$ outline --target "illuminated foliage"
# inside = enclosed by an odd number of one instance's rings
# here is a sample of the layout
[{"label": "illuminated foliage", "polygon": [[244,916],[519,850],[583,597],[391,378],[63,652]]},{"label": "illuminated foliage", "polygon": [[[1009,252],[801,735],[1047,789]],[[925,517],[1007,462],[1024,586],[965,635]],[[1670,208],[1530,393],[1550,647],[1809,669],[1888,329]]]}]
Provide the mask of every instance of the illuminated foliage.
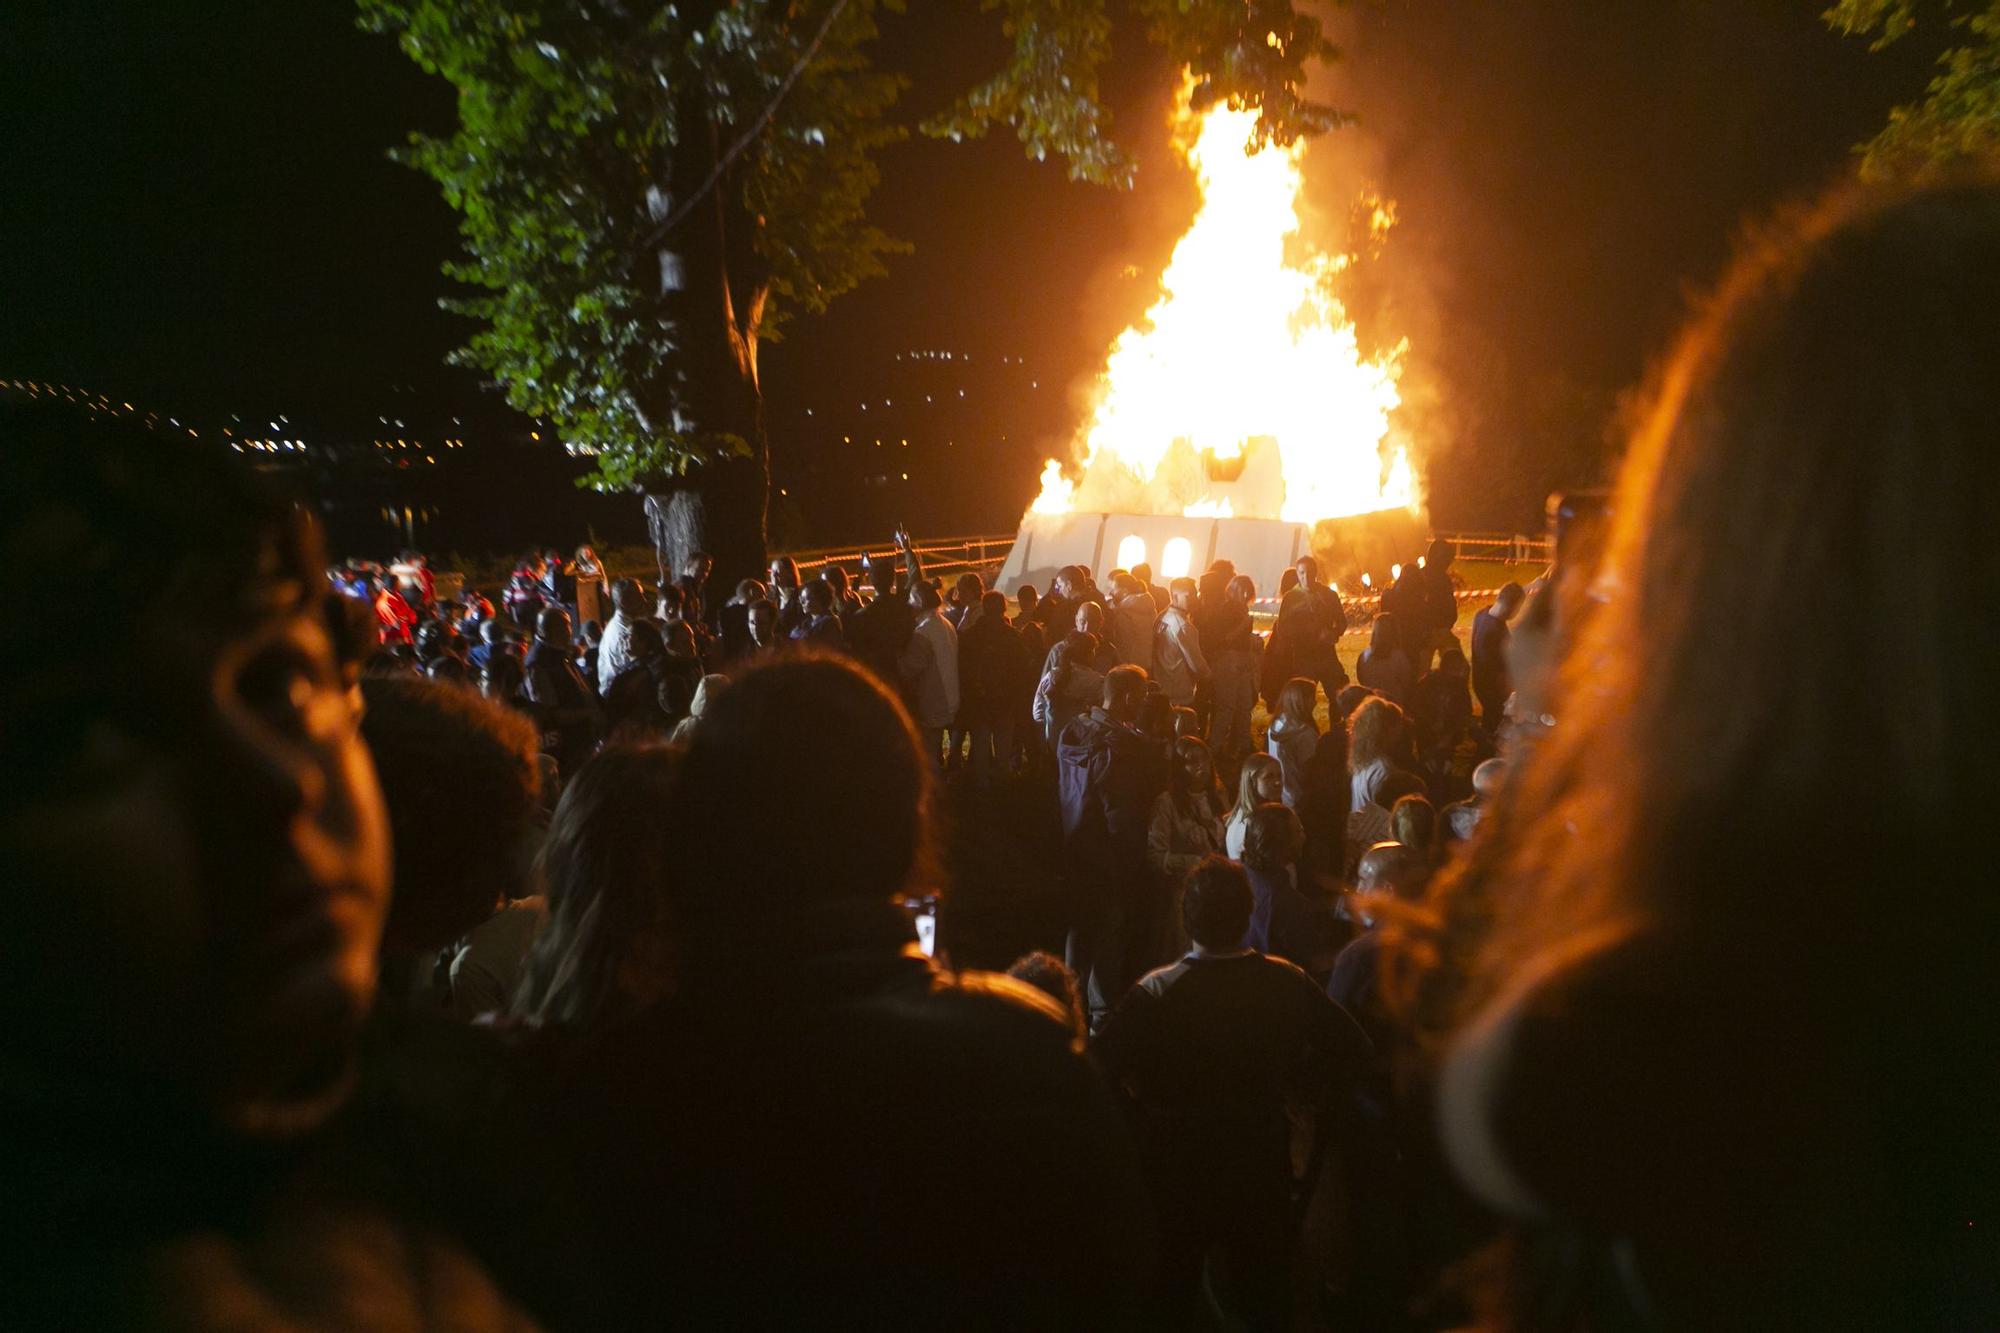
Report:
[{"label": "illuminated foliage", "polygon": [[[456,359],[493,374],[518,410],[553,419],[567,439],[593,445],[601,487],[670,490],[734,460],[755,470],[751,524],[760,547],[766,464],[755,349],[793,312],[815,312],[882,269],[901,244],[869,222],[865,206],[879,179],[876,152],[909,132],[891,113],[905,79],[871,60],[879,12],[900,10],[900,0],[358,0],[364,27],[395,37],[410,58],[457,90],[458,128],[446,137],[414,136],[400,157],[433,178],[459,216],[464,253],[446,272],[473,292],[445,303],[480,325]],[[1113,139],[1098,93],[1098,70],[1109,54],[1110,21],[1102,0],[984,0],[1013,44],[1005,66],[921,131],[960,139],[1008,125],[1032,158],[1062,158],[1074,177],[1116,187],[1130,184],[1134,163]],[[1136,8],[1152,39],[1193,72],[1198,106],[1220,99],[1259,108],[1258,137],[1287,143],[1338,123],[1338,114],[1302,95],[1306,62],[1334,55],[1315,20],[1282,0],[1145,0]]]},{"label": "illuminated foliage", "polygon": [[[2000,0],[1990,0],[1969,10],[1946,2],[1933,17],[1951,27],[1955,40],[1943,54],[1922,100],[1892,109],[1888,124],[1863,149],[1863,173],[1870,176],[1902,175],[1992,156],[2000,147]],[[1919,0],[1841,0],[1823,15],[1829,24],[1844,34],[1870,36],[1878,50],[1906,36],[1921,22]]]}]

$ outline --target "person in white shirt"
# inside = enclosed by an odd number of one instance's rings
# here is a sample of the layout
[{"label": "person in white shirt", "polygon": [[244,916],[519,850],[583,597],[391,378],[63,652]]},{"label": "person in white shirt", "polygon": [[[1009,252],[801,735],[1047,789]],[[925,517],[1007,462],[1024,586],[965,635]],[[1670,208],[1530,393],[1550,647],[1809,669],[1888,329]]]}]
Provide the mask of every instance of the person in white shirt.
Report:
[{"label": "person in white shirt", "polygon": [[955,721],[960,703],[957,633],[941,612],[942,600],[934,585],[920,580],[909,590],[909,603],[918,620],[898,665],[907,689],[912,715],[934,761],[942,757],[943,733]]},{"label": "person in white shirt", "polygon": [[648,609],[643,591],[637,580],[626,578],[617,581],[612,588],[612,601],[616,609],[605,629],[599,648],[596,686],[600,696],[607,696],[617,676],[639,665],[630,645],[633,623],[645,618]]},{"label": "person in white shirt", "polygon": [[1190,707],[1195,703],[1198,682],[1207,678],[1210,672],[1192,614],[1197,588],[1194,579],[1182,577],[1169,584],[1169,605],[1159,617],[1155,628],[1153,658],[1153,677],[1158,681],[1171,704]]}]

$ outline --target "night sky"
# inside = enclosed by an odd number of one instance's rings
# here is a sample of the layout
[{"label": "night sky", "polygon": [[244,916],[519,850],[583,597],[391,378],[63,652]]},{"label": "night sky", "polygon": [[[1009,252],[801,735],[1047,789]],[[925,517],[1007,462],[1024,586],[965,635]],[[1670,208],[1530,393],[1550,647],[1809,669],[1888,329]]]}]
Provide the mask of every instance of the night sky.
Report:
[{"label": "night sky", "polygon": [[[1619,391],[1639,376],[1699,286],[1715,275],[1741,219],[1832,179],[1893,103],[1920,92],[1930,51],[1919,40],[1880,56],[1824,30],[1814,0],[1529,0],[1398,0],[1350,6],[1333,19],[1349,55],[1322,90],[1362,122],[1312,149],[1313,203],[1336,215],[1364,177],[1398,200],[1401,223],[1385,258],[1358,278],[1353,304],[1366,336],[1411,336],[1410,389],[1418,429],[1434,447],[1431,481],[1441,524],[1514,523],[1548,485],[1587,469]],[[359,32],[341,1],[10,0],[0,11],[0,375],[64,380],[182,410],[372,412],[394,385],[439,402],[479,397],[471,376],[440,365],[464,329],[436,308],[454,224],[430,183],[383,156],[410,128],[447,128],[451,98],[384,41]],[[1190,184],[1163,155],[1168,72],[1142,44],[1126,40],[1108,83],[1121,134],[1142,153],[1142,188],[1124,196],[1066,182],[1057,166],[1026,163],[1010,139],[963,147],[916,142],[889,152],[877,218],[918,250],[821,320],[799,322],[763,361],[781,475],[841,465],[801,411],[864,396],[904,348],[953,348],[988,357],[1025,355],[1047,398],[997,411],[988,449],[955,465],[993,474],[988,509],[1019,509],[1046,451],[1073,423],[1065,389],[1094,369],[1109,338],[1151,300],[1151,281],[1192,206]],[[884,61],[924,71],[905,105],[927,112],[997,56],[996,39],[959,6],[886,21]],[[911,517],[943,527],[991,522],[948,497]],[[1485,474],[1498,470],[1518,484],[1497,498]]]}]

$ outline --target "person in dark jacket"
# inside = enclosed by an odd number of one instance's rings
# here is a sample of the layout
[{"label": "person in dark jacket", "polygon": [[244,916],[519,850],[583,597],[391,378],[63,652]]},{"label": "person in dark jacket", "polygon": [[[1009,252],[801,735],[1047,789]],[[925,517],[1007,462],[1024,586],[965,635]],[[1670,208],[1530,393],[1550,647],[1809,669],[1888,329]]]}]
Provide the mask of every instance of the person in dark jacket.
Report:
[{"label": "person in dark jacket", "polygon": [[762,583],[754,579],[745,579],[739,583],[730,597],[716,612],[718,647],[721,662],[727,663],[740,659],[750,649],[749,612],[753,605],[766,600],[766,589]]},{"label": "person in dark jacket", "polygon": [[1035,682],[1027,679],[1026,655],[1020,634],[1006,617],[1006,597],[996,590],[983,593],[977,612],[969,614],[959,642],[960,722],[970,733],[972,777],[982,785],[992,779],[995,763],[1004,768],[1010,761],[1013,749],[1013,728],[1031,697]]},{"label": "person in dark jacket", "polygon": [[1452,645],[1452,631],[1458,616],[1456,586],[1450,572],[1456,554],[1450,542],[1440,538],[1432,541],[1416,572],[1417,586],[1422,592],[1423,615],[1417,636],[1410,645],[1415,663],[1420,673],[1428,668],[1434,654]]},{"label": "person in dark jacket", "polygon": [[1291,675],[1311,675],[1331,699],[1350,679],[1337,654],[1338,645],[1349,624],[1337,590],[1322,581],[1319,563],[1313,555],[1303,555],[1293,565],[1298,577],[1297,595],[1304,599],[1309,615],[1308,625],[1309,635],[1298,647],[1304,653],[1287,668]]},{"label": "person in dark jacket", "polygon": [[688,557],[676,582],[682,594],[684,615],[690,623],[706,627],[709,622],[707,588],[714,569],[714,560],[707,552],[695,551]]},{"label": "person in dark jacket", "polygon": [[1457,796],[1469,781],[1472,764],[1476,763],[1480,737],[1476,734],[1469,682],[1470,672],[1465,658],[1454,641],[1438,654],[1436,665],[1419,679],[1411,697],[1410,718],[1420,768],[1437,792]]},{"label": "person in dark jacket", "polygon": [[788,555],[776,555],[769,560],[765,584],[768,597],[778,609],[778,636],[787,639],[803,615],[801,600],[802,585],[800,573],[796,560]]},{"label": "person in dark jacket", "polygon": [[529,629],[533,627],[546,599],[534,557],[530,557],[519,561],[503,588],[502,607],[518,628]]},{"label": "person in dark jacket", "polygon": [[893,689],[900,689],[902,657],[915,630],[916,617],[907,600],[907,590],[922,577],[922,561],[903,533],[897,533],[897,545],[906,580],[899,588],[896,561],[887,555],[872,553],[864,557],[864,571],[873,593],[872,599],[847,618],[844,627],[850,651],[859,661]]},{"label": "person in dark jacket", "polygon": [[1058,736],[1059,790],[1067,868],[1074,909],[1065,960],[1084,985],[1094,1015],[1110,1009],[1134,977],[1151,964],[1164,931],[1163,907],[1147,859],[1146,841],[1153,806],[1166,784],[1166,746],[1138,728],[1149,681],[1139,667],[1119,666],[1106,673],[1101,706],[1071,720]]},{"label": "person in dark jacket", "polygon": [[835,598],[831,586],[823,579],[816,578],[806,584],[800,595],[800,617],[789,633],[790,642],[838,652],[845,647],[845,637],[840,619],[835,613]]},{"label": "person in dark jacket", "polygon": [[1473,692],[1479,703],[1479,723],[1490,738],[1497,733],[1512,688],[1507,658],[1512,622],[1525,602],[1525,593],[1520,584],[1511,581],[1502,587],[1493,605],[1474,614],[1471,639],[1471,682]]},{"label": "person in dark jacket", "polygon": [[1091,1046],[1098,1063],[1133,1099],[1161,1236],[1161,1261],[1148,1326],[1166,1328],[1195,1327],[1204,1275],[1230,1326],[1289,1328],[1290,1262],[1295,1240],[1291,1193],[1293,1179],[1289,1106],[1313,1106],[1321,1135],[1328,1133],[1369,1077],[1370,1044],[1353,1020],[1298,968],[1244,946],[1254,904],[1251,885],[1242,866],[1214,856],[1191,871],[1181,897],[1182,918],[1194,948],[1178,962],[1145,975],[1102,1024]]},{"label": "person in dark jacket", "polygon": [[[685,751],[662,811],[679,854],[668,870],[669,993],[630,1022],[601,1030],[577,1059],[575,1081],[551,1107],[551,1125],[590,1191],[585,1247],[600,1259],[601,1280],[576,1284],[586,1305],[550,1322],[577,1328],[658,1326],[664,1311],[702,1312],[706,1322],[753,1329],[860,1323],[872,1328],[1085,1329],[1130,1327],[1142,1291],[1150,1235],[1135,1151],[1115,1105],[1058,1005],[1032,986],[993,974],[945,972],[918,952],[904,898],[931,890],[934,776],[906,710],[879,680],[844,658],[782,657],[746,672],[708,708]],[[772,836],[770,810],[786,811],[785,837]]]},{"label": "person in dark jacket", "polygon": [[541,729],[544,752],[554,756],[564,776],[574,772],[594,749],[602,734],[603,711],[595,692],[584,679],[573,658],[569,614],[558,606],[547,606],[539,618],[536,639],[524,659],[522,691]]},{"label": "person in dark jacket", "polygon": [[862,599],[852,588],[848,571],[839,563],[830,563],[823,568],[822,576],[831,591],[833,600],[833,612],[845,625],[849,618],[860,611],[863,605]]},{"label": "person in dark jacket", "polygon": [[1266,955],[1284,959],[1305,970],[1311,966],[1316,940],[1310,909],[1299,885],[1300,857],[1304,847],[1304,831],[1297,814],[1282,804],[1271,802],[1252,811],[1246,827],[1242,862],[1251,884],[1254,903],[1243,945]]},{"label": "person in dark jacket", "polygon": [[1415,658],[1406,645],[1405,622],[1400,614],[1386,610],[1377,615],[1372,630],[1370,643],[1357,660],[1356,673],[1358,683],[1371,689],[1407,711],[1410,705],[1416,678]]}]

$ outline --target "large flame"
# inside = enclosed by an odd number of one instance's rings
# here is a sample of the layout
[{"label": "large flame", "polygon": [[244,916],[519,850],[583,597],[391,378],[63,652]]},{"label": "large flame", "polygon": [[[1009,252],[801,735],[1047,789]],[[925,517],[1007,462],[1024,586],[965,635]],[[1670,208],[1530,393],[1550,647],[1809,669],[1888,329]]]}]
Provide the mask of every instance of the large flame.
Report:
[{"label": "large flame", "polygon": [[[1288,257],[1287,248],[1298,229],[1302,145],[1249,151],[1256,112],[1218,105],[1196,116],[1183,89],[1176,111],[1177,146],[1195,170],[1203,201],[1161,279],[1162,294],[1141,322],[1123,332],[1110,349],[1090,420],[1080,433],[1081,476],[1073,483],[1054,459],[1045,468],[1035,512],[1093,511],[1268,518],[1302,522],[1418,505],[1418,490],[1407,448],[1390,437],[1405,344],[1367,360],[1332,283],[1347,257],[1316,254]],[[1376,235],[1393,223],[1393,205],[1382,205],[1370,223]]]}]

